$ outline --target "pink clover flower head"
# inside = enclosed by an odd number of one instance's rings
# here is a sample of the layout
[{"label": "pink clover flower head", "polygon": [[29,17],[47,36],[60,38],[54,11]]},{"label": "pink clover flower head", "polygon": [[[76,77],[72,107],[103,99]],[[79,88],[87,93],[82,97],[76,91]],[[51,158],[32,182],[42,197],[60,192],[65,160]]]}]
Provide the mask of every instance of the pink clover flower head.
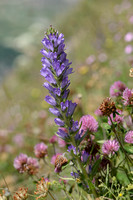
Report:
[{"label": "pink clover flower head", "polygon": [[66,146],[66,142],[60,138],[58,138],[58,143],[59,147],[65,147]]},{"label": "pink clover flower head", "polygon": [[133,39],[133,33],[131,32],[129,32],[125,35],[124,40],[127,42],[131,42]]},{"label": "pink clover flower head", "polygon": [[133,15],[129,18],[129,21],[132,25],[133,23]]},{"label": "pink clover flower head", "polygon": [[123,101],[125,106],[129,105],[133,105],[133,88],[132,90],[127,88],[126,88],[123,93]]},{"label": "pink clover flower head", "polygon": [[13,137],[13,141],[17,146],[22,147],[24,144],[24,138],[22,134],[18,134]]},{"label": "pink clover flower head", "polygon": [[[87,130],[90,132],[97,132],[98,127],[98,123],[93,116],[89,115],[85,115],[83,116],[82,116],[79,122],[79,127],[81,125],[80,132],[80,134],[84,135]],[[82,126],[81,124],[82,123]]]},{"label": "pink clover flower head", "polygon": [[[113,122],[117,122],[117,124],[122,123],[124,119],[124,116],[121,116],[122,112],[122,111],[117,109],[116,111],[121,115],[116,114],[114,119],[113,116],[113,112],[110,116]],[[111,125],[112,125],[110,118],[108,116],[108,124]]]},{"label": "pink clover flower head", "polygon": [[48,149],[47,145],[46,145],[42,142],[40,143],[35,145],[34,150],[35,156],[38,158],[44,158],[47,154],[47,147]]},{"label": "pink clover flower head", "polygon": [[123,82],[119,81],[118,81],[114,82],[114,83],[110,88],[110,96],[112,97],[116,97],[121,96],[123,91],[125,90],[126,86]]},{"label": "pink clover flower head", "polygon": [[14,164],[13,164],[15,168],[20,172],[18,173],[24,173],[26,171],[26,167],[28,156],[25,154],[22,153],[14,159]]},{"label": "pink clover flower head", "polygon": [[38,172],[39,164],[38,160],[36,158],[28,157],[27,162],[27,168],[26,166],[27,170],[27,171],[29,175],[33,175],[37,173]]},{"label": "pink clover flower head", "polygon": [[125,136],[125,141],[126,143],[130,143],[133,144],[133,131],[128,131],[126,135]]},{"label": "pink clover flower head", "polygon": [[96,109],[94,113],[95,113],[95,115],[99,116],[103,116],[103,115],[100,109],[98,109],[100,108]]},{"label": "pink clover flower head", "polygon": [[55,161],[58,155],[63,155],[60,153],[56,153],[58,154],[53,155],[51,159],[51,164],[55,165]]},{"label": "pink clover flower head", "polygon": [[117,140],[113,140],[109,139],[111,140],[106,140],[102,147],[102,150],[103,154],[107,155],[112,154],[113,154],[117,151],[118,151],[120,146],[119,145],[118,141]]},{"label": "pink clover flower head", "polygon": [[86,59],[86,63],[89,65],[90,65],[95,62],[96,58],[95,55],[91,55]]},{"label": "pink clover flower head", "polygon": [[127,54],[131,54],[133,51],[133,46],[131,45],[127,45],[125,48],[125,53]]},{"label": "pink clover flower head", "polygon": [[58,140],[58,136],[54,135],[49,139],[49,142],[53,144],[57,142]]}]

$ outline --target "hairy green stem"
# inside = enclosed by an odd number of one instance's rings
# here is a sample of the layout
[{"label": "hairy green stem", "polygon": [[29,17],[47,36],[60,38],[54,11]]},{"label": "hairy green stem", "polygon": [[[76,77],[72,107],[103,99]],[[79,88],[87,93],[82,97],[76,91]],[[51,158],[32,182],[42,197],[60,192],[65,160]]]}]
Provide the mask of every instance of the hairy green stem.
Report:
[{"label": "hairy green stem", "polygon": [[[78,157],[80,156],[75,155],[76,159],[77,160],[80,167],[84,176],[86,179],[90,189],[92,192],[95,198],[96,197],[98,196],[94,186],[90,179],[89,178],[85,168],[84,167],[82,163],[80,158]],[[73,136],[71,143],[72,141],[72,143],[76,148],[76,152],[78,152],[78,148],[75,141],[74,137]]]},{"label": "hairy green stem", "polygon": [[[93,184],[89,178],[87,173],[79,157],[80,156],[75,155],[75,157],[81,169],[83,174],[86,179],[89,186],[90,191],[93,193],[94,197],[97,197],[98,196],[95,188]],[[62,111],[60,106],[61,102],[61,100],[59,97],[59,105],[58,109],[62,115],[63,117],[63,119],[67,127],[67,128],[69,132],[69,128],[72,126],[70,122],[72,119],[72,118],[68,120],[66,116],[66,113]],[[78,152],[78,148],[76,144],[74,136],[73,137],[72,135],[71,140],[72,145],[76,147],[76,152]],[[60,85],[60,84],[58,84],[58,85],[61,90]]]},{"label": "hairy green stem", "polygon": [[56,200],[53,196],[49,190],[48,192],[49,194],[53,200]]},{"label": "hairy green stem", "polygon": [[[124,154],[125,154],[125,158],[127,159],[127,163],[128,165],[128,160],[132,165],[132,160],[130,159],[123,146],[119,137],[116,132],[115,127],[112,120],[110,116],[108,117],[110,118],[112,125],[112,129],[115,134],[116,137],[121,147]],[[130,170],[129,164],[128,166],[129,170]]]}]

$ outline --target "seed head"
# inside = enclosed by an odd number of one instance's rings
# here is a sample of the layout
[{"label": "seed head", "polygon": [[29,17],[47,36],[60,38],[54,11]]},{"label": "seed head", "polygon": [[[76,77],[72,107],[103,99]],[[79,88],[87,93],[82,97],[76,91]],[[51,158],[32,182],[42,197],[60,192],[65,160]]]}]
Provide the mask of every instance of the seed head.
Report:
[{"label": "seed head", "polygon": [[28,193],[27,195],[28,188],[27,188],[21,187],[23,188],[19,188],[17,192],[16,191],[13,197],[14,200],[26,200],[28,197]]},{"label": "seed head", "polygon": [[115,103],[111,100],[112,99],[108,97],[106,98],[105,98],[100,106],[99,110],[100,109],[102,113],[102,114],[106,116],[111,116],[109,115],[116,112],[116,108]]},{"label": "seed head", "polygon": [[38,160],[34,158],[30,157],[28,157],[27,162],[27,167],[26,165],[27,173],[30,175],[34,175],[38,172],[39,166]]},{"label": "seed head", "polygon": [[7,198],[5,195],[5,190],[2,190],[2,195],[0,192],[0,200],[6,200]]},{"label": "seed head", "polygon": [[34,193],[38,195],[40,195],[35,199],[39,199],[47,196],[49,188],[49,183],[50,183],[48,179],[44,179],[43,176],[40,181],[39,180],[36,186],[36,191]]}]

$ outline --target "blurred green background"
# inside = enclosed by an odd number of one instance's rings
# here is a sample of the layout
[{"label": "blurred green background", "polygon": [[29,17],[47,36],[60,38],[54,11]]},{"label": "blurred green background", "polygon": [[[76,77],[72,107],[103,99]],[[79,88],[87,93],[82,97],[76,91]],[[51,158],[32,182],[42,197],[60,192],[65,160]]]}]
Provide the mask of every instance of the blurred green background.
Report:
[{"label": "blurred green background", "polygon": [[[71,76],[71,98],[78,103],[77,110],[75,114],[75,119],[79,119],[84,114],[91,114],[95,116],[94,112],[98,107],[104,97],[109,95],[109,90],[110,86],[114,81],[121,80],[130,88],[132,88],[133,78],[129,77],[129,70],[132,66],[133,60],[133,43],[132,39],[128,42],[125,38],[126,34],[132,32],[133,22],[133,4],[132,0],[114,0],[110,1],[104,0],[29,0],[1,0],[0,5],[0,98],[0,172],[5,178],[12,191],[16,183],[25,179],[20,176],[15,176],[18,175],[13,167],[13,161],[16,155],[22,152],[28,153],[29,155],[34,156],[33,147],[37,142],[42,141],[48,143],[48,139],[53,135],[57,128],[54,124],[52,115],[48,113],[48,109],[49,105],[43,100],[45,96],[48,92],[42,86],[45,80],[40,76],[41,62],[41,57],[40,50],[42,47],[41,41],[44,37],[44,33],[51,24],[58,30],[65,35],[66,49],[68,57],[73,64],[74,72]],[[5,184],[1,176],[0,187]]]}]

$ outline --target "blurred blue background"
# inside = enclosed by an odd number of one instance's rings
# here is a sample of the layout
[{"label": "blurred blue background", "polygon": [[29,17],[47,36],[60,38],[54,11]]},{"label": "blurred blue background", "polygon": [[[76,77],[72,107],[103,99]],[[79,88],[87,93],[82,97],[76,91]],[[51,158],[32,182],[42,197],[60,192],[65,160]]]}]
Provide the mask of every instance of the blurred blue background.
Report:
[{"label": "blurred blue background", "polygon": [[35,44],[39,44],[40,40],[36,41],[35,36],[41,32],[41,31],[44,32],[50,24],[54,24],[68,12],[74,8],[75,4],[79,1],[77,0],[1,0],[0,3],[0,39],[1,37],[0,44],[0,80],[1,80],[4,74],[12,67],[13,67],[13,63],[16,57],[22,53],[24,49],[25,48],[31,44],[33,45]]}]

